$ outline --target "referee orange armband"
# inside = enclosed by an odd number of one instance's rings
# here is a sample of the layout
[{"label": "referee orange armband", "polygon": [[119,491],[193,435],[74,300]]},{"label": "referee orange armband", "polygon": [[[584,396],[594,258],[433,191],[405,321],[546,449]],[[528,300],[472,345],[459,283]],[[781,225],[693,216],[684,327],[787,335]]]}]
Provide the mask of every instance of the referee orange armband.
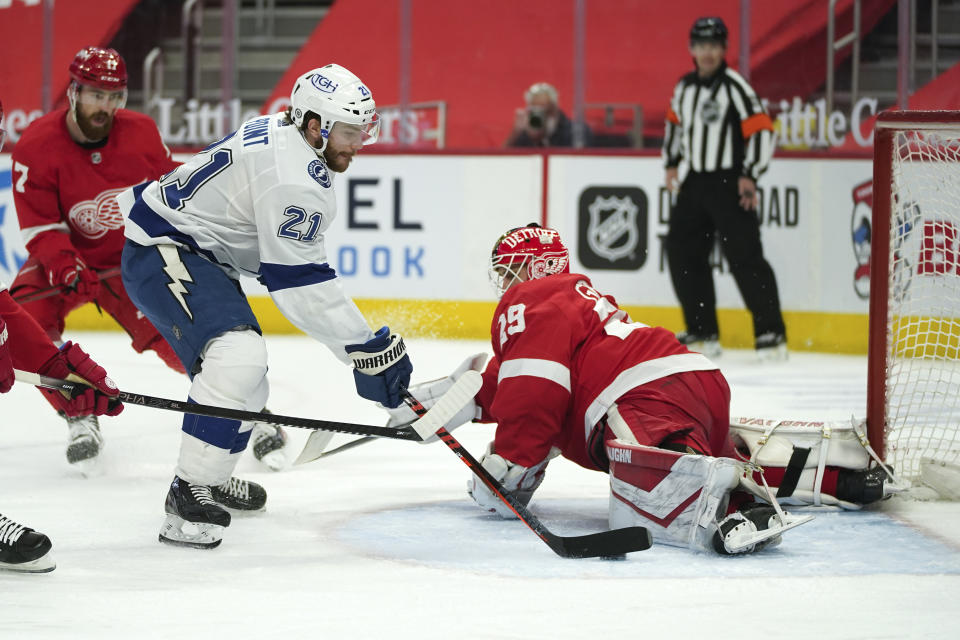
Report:
[{"label": "referee orange armband", "polygon": [[763,130],[774,130],[772,121],[766,113],[759,113],[745,119],[741,122],[742,134],[745,140],[757,132]]}]

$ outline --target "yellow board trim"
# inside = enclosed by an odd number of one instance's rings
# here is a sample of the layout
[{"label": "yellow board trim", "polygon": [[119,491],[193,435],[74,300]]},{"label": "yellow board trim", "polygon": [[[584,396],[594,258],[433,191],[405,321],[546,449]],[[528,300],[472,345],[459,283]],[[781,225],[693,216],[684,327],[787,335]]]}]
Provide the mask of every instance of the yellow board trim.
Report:
[{"label": "yellow board trim", "polygon": [[[444,339],[489,340],[492,316],[496,306],[494,302],[419,300],[356,299],[356,303],[372,328],[389,325],[393,331],[405,336]],[[867,354],[868,319],[866,314],[855,314],[784,311],[785,322],[788,329],[788,345],[791,350],[857,354]],[[718,313],[722,346],[733,349],[753,348],[753,331],[750,316],[745,310],[721,309]],[[288,334],[301,333],[278,310],[269,297],[250,297],[249,301],[266,334]],[[662,326],[674,331],[684,329],[680,308],[625,306],[632,319],[653,326]],[[93,305],[86,305],[68,315],[67,325],[70,330],[122,330],[107,314],[101,316]]]}]

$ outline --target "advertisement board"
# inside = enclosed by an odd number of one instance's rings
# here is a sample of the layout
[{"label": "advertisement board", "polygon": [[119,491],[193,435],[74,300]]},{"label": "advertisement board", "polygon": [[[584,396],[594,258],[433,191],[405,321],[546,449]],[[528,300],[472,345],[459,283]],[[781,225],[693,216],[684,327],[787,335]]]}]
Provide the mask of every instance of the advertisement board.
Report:
[{"label": "advertisement board", "polygon": [[[612,294],[639,319],[678,329],[679,311],[670,280],[664,249],[671,195],[664,190],[661,159],[645,155],[407,153],[359,155],[347,172],[336,177],[338,214],[326,236],[327,254],[348,292],[366,312],[372,306],[404,317],[408,333],[424,330],[430,335],[484,338],[495,299],[487,280],[487,263],[492,244],[506,229],[542,220],[559,229],[571,252],[573,270],[587,274],[601,291]],[[759,185],[761,229],[765,253],[776,274],[789,334],[803,348],[864,351],[868,287],[870,184],[873,163],[866,159],[814,158],[775,158]],[[17,186],[7,153],[0,158],[0,276],[9,283],[26,257],[13,208],[12,189]],[[739,292],[719,249],[712,256],[722,331],[735,342],[747,342],[752,334]],[[263,297],[265,314],[277,314],[257,281],[245,280],[242,286],[255,301]],[[461,322],[464,309],[477,316]]]},{"label": "advertisement board", "polygon": [[[550,224],[559,229],[571,248],[573,269],[590,275],[623,304],[645,306],[676,306],[665,255],[671,194],[665,190],[661,159],[653,157],[595,157],[576,155],[552,155],[549,161],[548,211]],[[872,177],[872,163],[866,160],[822,159],[775,159],[758,184],[760,203],[758,214],[765,254],[777,277],[782,307],[792,311],[867,313],[866,299],[857,295],[854,285],[858,262],[852,233],[855,186]],[[744,306],[719,248],[713,255],[718,307]]]}]

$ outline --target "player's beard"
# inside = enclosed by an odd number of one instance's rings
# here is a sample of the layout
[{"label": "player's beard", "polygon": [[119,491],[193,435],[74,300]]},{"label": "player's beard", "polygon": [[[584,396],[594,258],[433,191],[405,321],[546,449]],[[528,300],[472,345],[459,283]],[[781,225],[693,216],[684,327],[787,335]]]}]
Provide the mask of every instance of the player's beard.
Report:
[{"label": "player's beard", "polygon": [[98,111],[90,116],[86,116],[79,108],[76,111],[76,117],[77,123],[84,137],[91,141],[99,141],[107,137],[112,127],[114,116],[104,111]]},{"label": "player's beard", "polygon": [[323,153],[327,166],[330,170],[339,173],[344,172],[348,167],[354,154],[347,152],[334,149],[328,144]]}]

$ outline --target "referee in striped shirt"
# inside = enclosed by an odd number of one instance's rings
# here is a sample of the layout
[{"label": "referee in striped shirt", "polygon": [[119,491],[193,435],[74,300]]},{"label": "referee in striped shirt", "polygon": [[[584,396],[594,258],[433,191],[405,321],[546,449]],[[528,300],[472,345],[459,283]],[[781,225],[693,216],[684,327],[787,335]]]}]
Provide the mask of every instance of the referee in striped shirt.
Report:
[{"label": "referee in striped shirt", "polygon": [[[760,360],[786,359],[786,339],[775,276],[763,254],[757,210],[758,202],[756,182],[767,168],[772,154],[772,123],[749,84],[724,62],[728,31],[721,18],[699,18],[690,31],[690,51],[697,69],[683,76],[675,88],[667,114],[663,154],[665,162],[667,188],[678,195],[671,213],[666,248],[672,283],[683,310],[686,330],[676,335],[680,341],[710,356],[721,355],[714,284],[709,259],[717,234],[736,283],[753,318],[755,345]],[[678,167],[683,159],[689,168],[682,185],[678,181]]]}]

